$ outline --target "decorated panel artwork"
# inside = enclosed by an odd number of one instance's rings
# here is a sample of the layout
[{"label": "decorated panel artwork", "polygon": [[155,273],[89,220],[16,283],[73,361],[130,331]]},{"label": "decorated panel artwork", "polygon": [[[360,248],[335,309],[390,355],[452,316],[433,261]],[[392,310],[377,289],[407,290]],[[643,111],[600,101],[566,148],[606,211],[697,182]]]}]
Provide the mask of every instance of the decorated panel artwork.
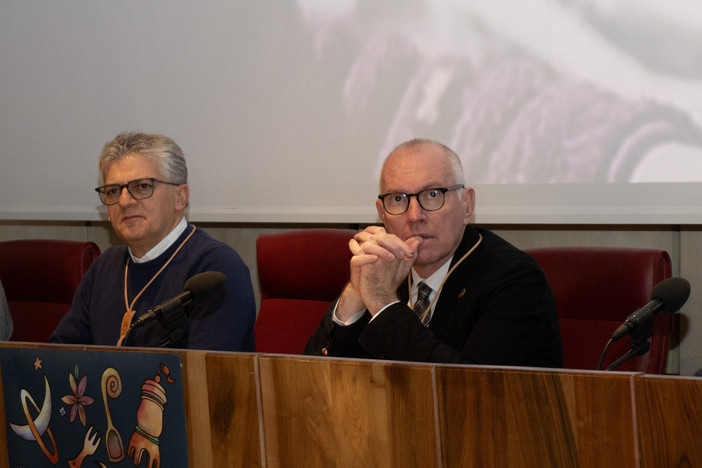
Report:
[{"label": "decorated panel artwork", "polygon": [[56,466],[76,468],[83,466],[112,467],[142,466],[151,468],[188,466],[187,445],[180,358],[177,354],[81,350],[4,348],[0,352],[2,371],[9,466],[23,468]]}]

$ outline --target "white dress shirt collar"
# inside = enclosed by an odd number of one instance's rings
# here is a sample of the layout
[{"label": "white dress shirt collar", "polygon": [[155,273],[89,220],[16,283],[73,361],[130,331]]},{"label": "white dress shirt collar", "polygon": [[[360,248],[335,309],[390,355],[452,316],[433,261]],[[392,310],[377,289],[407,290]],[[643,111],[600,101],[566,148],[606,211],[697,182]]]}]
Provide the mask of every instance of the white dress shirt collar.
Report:
[{"label": "white dress shirt collar", "polygon": [[439,291],[439,289],[450,268],[451,261],[453,257],[451,257],[435,272],[427,278],[423,278],[413,269],[411,270],[412,278],[412,295],[416,298],[418,286],[419,282],[424,281],[435,292]]},{"label": "white dress shirt collar", "polygon": [[132,261],[136,263],[144,263],[155,259],[158,257],[174,244],[179,237],[186,229],[188,224],[184,216],[173,230],[156,245],[143,256],[137,259],[132,253],[130,248],[129,251]]},{"label": "white dress shirt collar", "polygon": [[445,278],[448,273],[451,264],[452,256],[436,271],[426,279],[422,278],[413,268],[411,271],[412,277],[411,304],[416,303],[418,295],[418,285],[422,281],[431,287],[432,291],[428,299],[430,301],[431,307],[429,314],[429,321],[433,315],[438,299],[437,295],[441,293],[440,289]]}]

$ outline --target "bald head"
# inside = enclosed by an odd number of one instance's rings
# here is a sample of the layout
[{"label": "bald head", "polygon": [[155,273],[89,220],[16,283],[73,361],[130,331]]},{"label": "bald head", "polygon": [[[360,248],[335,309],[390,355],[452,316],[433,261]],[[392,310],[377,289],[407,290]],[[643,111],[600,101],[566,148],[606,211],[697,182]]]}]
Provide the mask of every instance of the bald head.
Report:
[{"label": "bald head", "polygon": [[444,176],[451,178],[451,185],[458,184],[464,184],[464,177],[463,168],[459,156],[447,146],[434,140],[426,139],[413,139],[398,145],[388,156],[384,162],[381,171],[380,182],[380,194],[387,192],[387,188],[385,184],[386,177],[388,172],[398,170],[408,158],[424,159],[428,162],[431,162],[433,167]]}]

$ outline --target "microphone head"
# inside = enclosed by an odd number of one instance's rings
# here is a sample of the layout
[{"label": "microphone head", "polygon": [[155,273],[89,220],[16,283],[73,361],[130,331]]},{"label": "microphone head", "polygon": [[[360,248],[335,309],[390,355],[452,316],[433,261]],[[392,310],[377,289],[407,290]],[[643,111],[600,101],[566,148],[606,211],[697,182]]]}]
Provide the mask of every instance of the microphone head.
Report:
[{"label": "microphone head", "polygon": [[184,289],[191,292],[192,296],[192,303],[195,305],[201,305],[210,301],[224,289],[225,281],[226,277],[223,273],[215,271],[207,271],[195,275],[186,281]]},{"label": "microphone head", "polygon": [[678,277],[673,277],[662,281],[655,286],[651,294],[651,300],[658,299],[663,303],[659,313],[673,313],[677,311],[682,307],[689,297],[690,293],[690,284],[686,279]]}]

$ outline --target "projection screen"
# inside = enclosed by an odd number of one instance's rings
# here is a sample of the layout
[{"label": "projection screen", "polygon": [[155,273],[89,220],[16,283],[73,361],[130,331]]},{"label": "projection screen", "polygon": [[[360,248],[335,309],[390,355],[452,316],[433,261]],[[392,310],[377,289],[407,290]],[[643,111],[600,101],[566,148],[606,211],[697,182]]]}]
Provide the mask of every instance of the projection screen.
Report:
[{"label": "projection screen", "polygon": [[106,217],[93,188],[99,184],[95,162],[102,146],[119,132],[133,130],[167,134],[182,145],[189,163],[191,194],[189,217],[192,221],[348,223],[376,222],[377,179],[382,160],[396,144],[414,137],[434,138],[453,148],[462,157],[467,179],[477,192],[476,223],[574,223],[693,224],[702,222],[702,3],[697,0],[478,0],[397,0],[135,1],[0,1],[0,6],[0,156],[2,160],[0,219],[59,220],[100,220]]}]

